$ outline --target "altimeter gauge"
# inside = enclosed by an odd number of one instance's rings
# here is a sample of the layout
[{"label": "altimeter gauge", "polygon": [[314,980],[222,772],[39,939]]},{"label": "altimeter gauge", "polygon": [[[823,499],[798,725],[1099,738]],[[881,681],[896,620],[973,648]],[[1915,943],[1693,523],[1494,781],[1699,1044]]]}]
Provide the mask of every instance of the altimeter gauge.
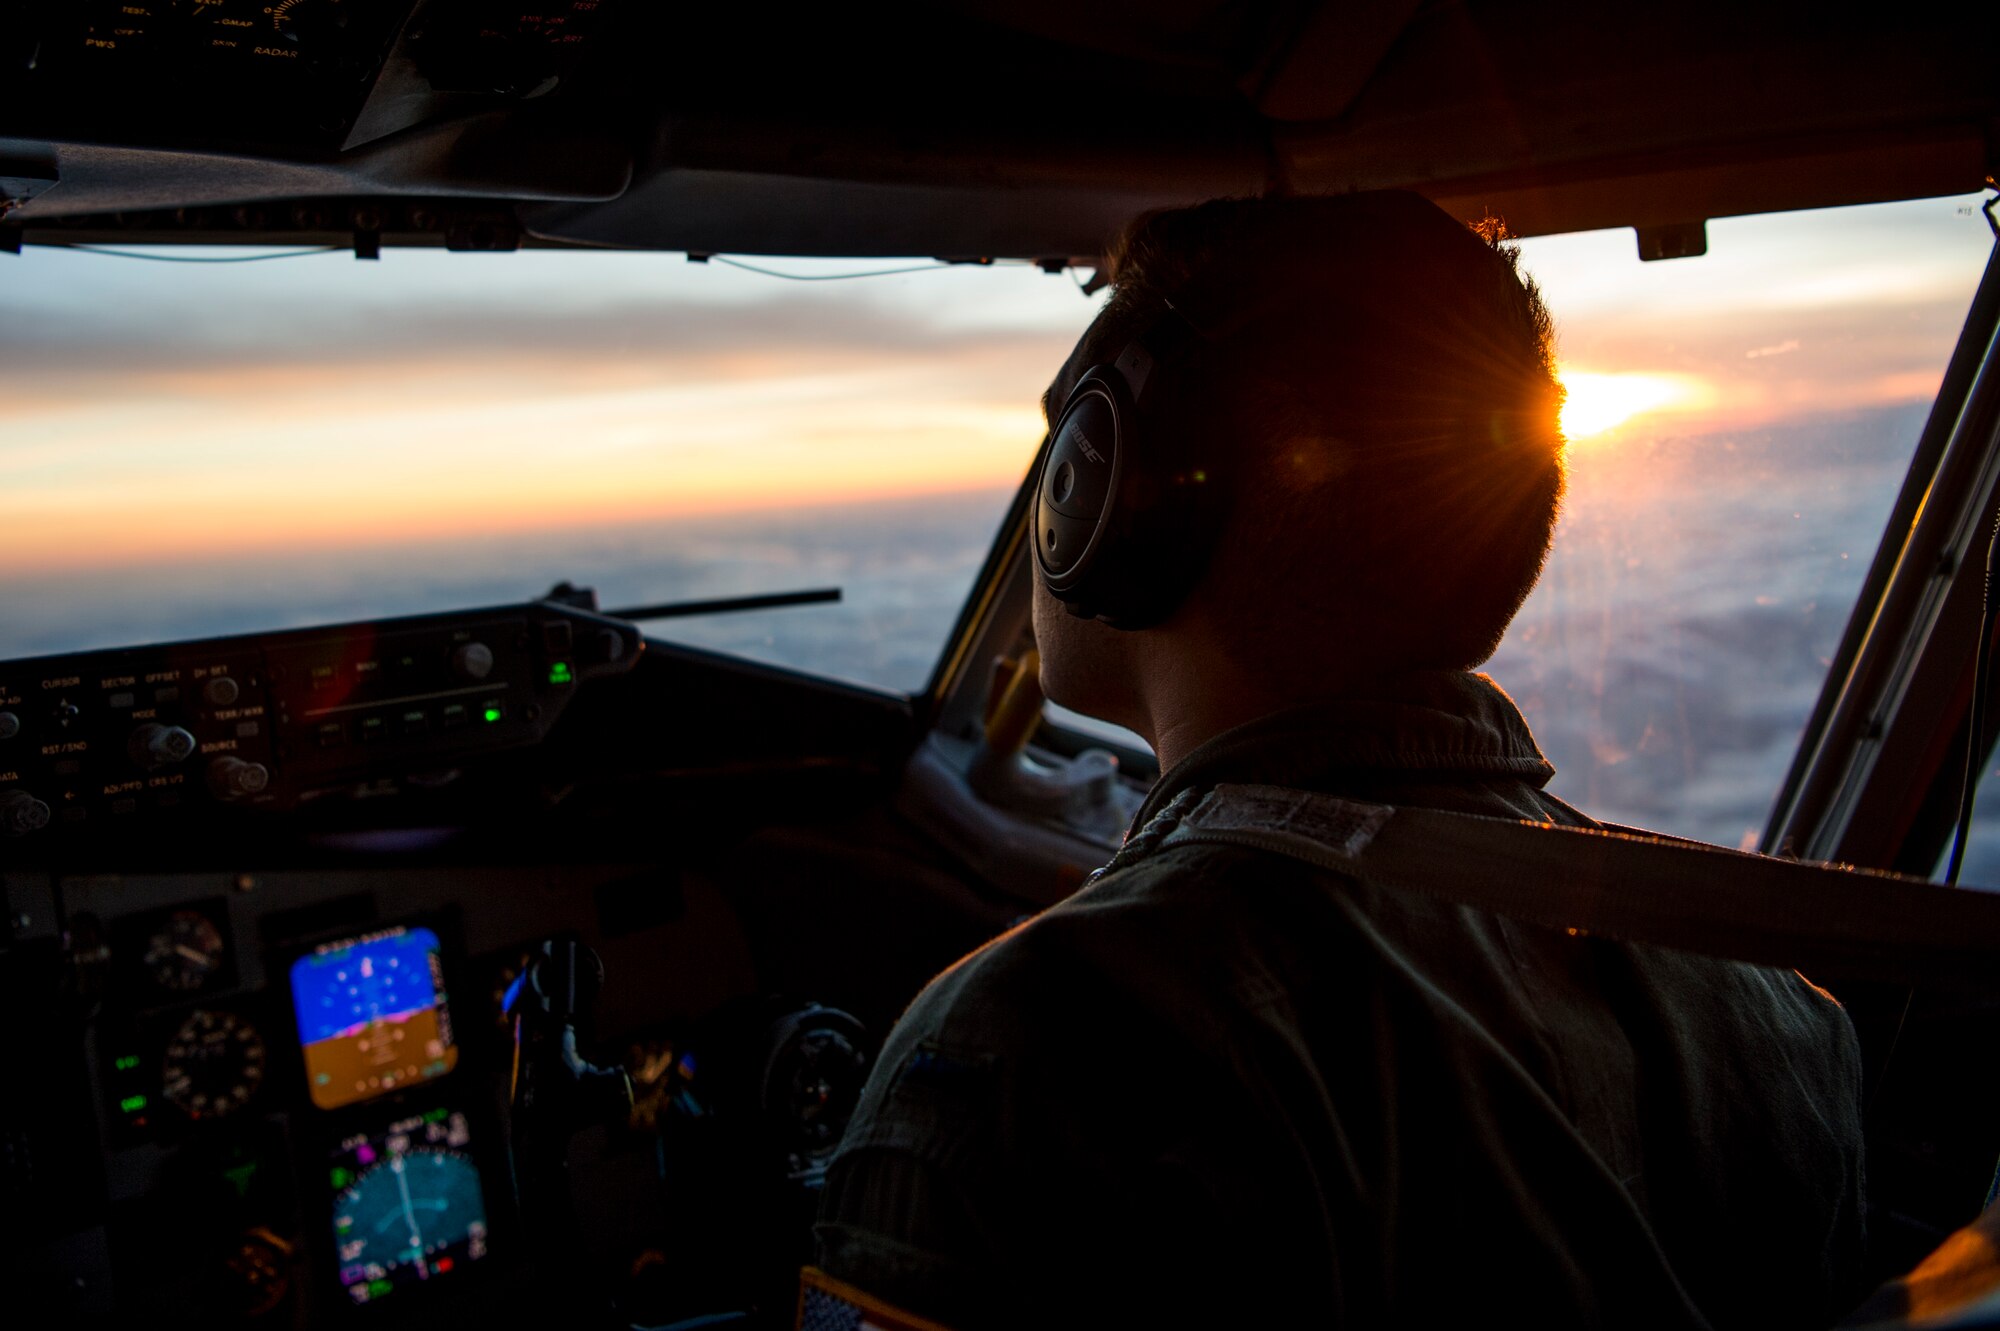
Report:
[{"label": "altimeter gauge", "polygon": [[190,909],[174,910],[148,938],[142,960],[147,973],[158,986],[171,992],[192,994],[203,988],[217,975],[226,957],[225,943],[215,923],[205,913]]},{"label": "altimeter gauge", "polygon": [[264,1080],[267,1057],[266,1047],[254,1026],[232,1013],[202,1009],[189,1013],[167,1044],[161,1059],[162,1089],[166,1099],[196,1121],[218,1118],[237,1112],[250,1102]]}]

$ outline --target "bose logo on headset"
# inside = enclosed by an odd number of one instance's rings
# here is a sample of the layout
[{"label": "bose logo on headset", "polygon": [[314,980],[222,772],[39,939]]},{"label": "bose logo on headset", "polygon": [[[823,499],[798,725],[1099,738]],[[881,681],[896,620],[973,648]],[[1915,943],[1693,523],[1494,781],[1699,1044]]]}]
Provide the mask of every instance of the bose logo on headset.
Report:
[{"label": "bose logo on headset", "polygon": [[1170,368],[1213,340],[1171,302],[1110,362],[1091,366],[1077,381],[1051,431],[1037,484],[1033,540],[1038,575],[1051,594],[1079,617],[1100,619],[1114,627],[1135,630],[1161,621],[1181,602],[1207,565],[1222,505],[1224,469],[1210,456],[1214,440],[1177,438],[1147,418],[1157,393],[1154,371]]}]

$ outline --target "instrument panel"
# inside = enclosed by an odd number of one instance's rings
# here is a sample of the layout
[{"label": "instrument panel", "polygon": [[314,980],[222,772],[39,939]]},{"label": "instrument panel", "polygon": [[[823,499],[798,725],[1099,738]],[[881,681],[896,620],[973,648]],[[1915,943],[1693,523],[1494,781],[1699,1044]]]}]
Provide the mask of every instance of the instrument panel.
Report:
[{"label": "instrument panel", "polygon": [[0,662],[0,843],[79,835],[97,827],[177,820],[226,807],[286,809],[377,777],[440,769],[542,740],[582,682],[630,670],[644,646],[636,627],[568,606],[533,603],[521,606],[157,646]]},{"label": "instrument panel", "polygon": [[[494,1086],[496,1021],[455,1026],[457,985],[492,993],[540,933],[570,924],[580,904],[549,889],[549,873],[318,871],[135,876],[74,871],[111,844],[151,845],[154,834],[178,829],[226,860],[232,840],[207,833],[357,790],[375,793],[543,741],[583,685],[632,670],[644,647],[636,627],[566,604],[538,602],[453,613],[0,662],[0,879],[9,907],[0,941],[0,988],[37,1018],[18,1051],[28,1075],[0,1082],[0,1251],[35,1254],[9,1282],[13,1302],[89,1320],[121,1311],[195,1310],[217,1324],[255,1321],[287,1308],[422,1307],[409,1285],[491,1286],[468,1276],[506,1227],[488,1208],[506,1200],[505,1136]],[[380,1213],[389,1187],[410,1190],[401,1231]],[[658,925],[664,912],[645,905],[620,919]],[[556,879],[594,884],[601,872],[564,868]],[[34,1248],[48,1232],[70,1235],[53,1251]],[[467,960],[468,933],[484,955]]]},{"label": "instrument panel", "polygon": [[[17,1175],[13,1156],[0,1152],[0,1259],[10,1314],[26,1311],[86,1324],[130,1316],[219,1325],[344,1325],[383,1329],[426,1324],[442,1307],[504,1325],[542,1254],[525,1238],[510,1176],[506,1103],[513,1038],[501,997],[543,935],[578,928],[604,956],[617,981],[598,1004],[601,1058],[670,1068],[702,1062],[704,1083],[652,1087],[653,1116],[622,1124],[574,1158],[632,1186],[658,1176],[658,1136],[684,1115],[665,1104],[704,1095],[699,1123],[746,1121],[754,1113],[709,1090],[739,1059],[761,1070],[766,1060],[722,1042],[690,1043],[700,1017],[757,990],[746,944],[714,890],[646,865],[302,870],[260,873],[88,874],[53,879],[70,979],[43,988],[32,1026],[16,1051],[21,1075],[0,1080],[0,1145],[31,1147],[35,1170]],[[669,1225],[660,1199],[593,1211],[598,1246],[640,1254]],[[748,1166],[716,1181],[733,1194],[757,1174]]]},{"label": "instrument panel", "polygon": [[[743,1313],[785,1317],[826,1165],[873,1061],[871,1033],[844,1005],[883,997],[816,962],[772,961],[771,943],[819,957],[830,947],[822,923],[798,923],[738,864],[742,841],[769,813],[721,829],[691,804],[678,815],[717,833],[691,840],[650,822],[603,843],[529,835],[487,802],[536,761],[493,762],[468,783],[473,801],[414,802],[383,823],[384,797],[545,739],[584,685],[634,669],[645,644],[632,624],[554,601],[355,624],[1,662],[0,1000],[24,1015],[0,1090],[0,1275],[8,1313],[62,1324],[199,1320],[208,1325],[411,1327],[453,1319],[507,1325],[526,1308],[559,1320],[607,1295],[634,1325]],[[526,1028],[516,996],[556,938],[591,949],[604,965],[573,1042]],[[630,1087],[560,1151],[520,1088],[564,1066],[549,1050],[574,1050]],[[560,1160],[577,1181],[574,1214],[525,1189],[523,1160]],[[764,851],[784,883],[819,879],[780,838]],[[927,956],[881,988],[899,1000],[948,957]],[[442,810],[468,816],[463,826],[404,821]],[[600,729],[618,707],[573,718]]]}]

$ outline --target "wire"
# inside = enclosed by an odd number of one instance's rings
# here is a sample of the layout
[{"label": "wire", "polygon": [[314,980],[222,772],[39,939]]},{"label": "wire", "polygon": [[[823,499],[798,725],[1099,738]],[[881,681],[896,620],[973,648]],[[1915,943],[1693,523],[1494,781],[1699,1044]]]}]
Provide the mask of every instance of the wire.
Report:
[{"label": "wire", "polygon": [[[318,254],[348,252],[348,246],[325,246],[277,252],[235,256],[188,256],[145,253],[85,243],[76,243],[58,247],[100,255],[161,262],[203,264],[227,264],[302,257]],[[893,268],[824,274],[798,274],[767,268],[719,255],[708,255],[703,261],[716,263],[760,275],[789,281],[812,282],[834,281],[881,277],[932,271],[953,266],[942,261]]]},{"label": "wire", "polygon": [[2000,514],[1996,514],[1982,585],[1982,606],[1979,635],[1976,649],[1965,759],[1953,848],[1945,879],[1946,886],[1956,886],[1970,835],[1974,803],[1984,758],[1981,743],[1986,722],[1986,696],[1990,688],[1992,667],[1992,640],[1996,614],[1993,585],[1996,562],[2000,562]]},{"label": "wire", "polygon": [[709,255],[705,260],[756,274],[785,280],[807,282],[834,281],[888,276],[933,271],[952,266],[942,261],[894,268],[825,274],[801,274],[766,268],[718,255]]},{"label": "wire", "polygon": [[[1970,835],[1975,799],[1984,759],[1981,741],[1986,724],[1986,698],[1991,685],[1992,646],[1997,606],[1993,595],[1996,564],[2000,564],[2000,513],[1996,513],[1982,584],[1979,636],[1976,646],[1965,755],[1953,845],[1943,885],[1956,887]],[[1909,988],[1864,1108],[1864,1118],[1870,1118],[1912,1012],[1916,988]],[[1989,1205],[2000,1188],[2000,1169],[1996,1169],[1988,1194]]]},{"label": "wire", "polygon": [[301,257],[318,254],[348,252],[348,246],[324,246],[284,251],[232,256],[194,256],[145,253],[90,244],[64,244],[57,247],[93,254],[149,261],[196,264],[229,264]]}]

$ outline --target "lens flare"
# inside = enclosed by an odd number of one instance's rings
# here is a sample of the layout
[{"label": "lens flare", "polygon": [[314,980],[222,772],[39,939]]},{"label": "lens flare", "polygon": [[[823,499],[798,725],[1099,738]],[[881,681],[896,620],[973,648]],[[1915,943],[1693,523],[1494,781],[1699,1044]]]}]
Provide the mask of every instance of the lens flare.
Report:
[{"label": "lens flare", "polygon": [[1703,404],[1710,395],[1699,381],[1683,375],[1651,373],[1598,373],[1563,369],[1558,375],[1567,393],[1560,417],[1565,437],[1573,442],[1605,434],[1639,415],[1664,410],[1686,410]]}]

